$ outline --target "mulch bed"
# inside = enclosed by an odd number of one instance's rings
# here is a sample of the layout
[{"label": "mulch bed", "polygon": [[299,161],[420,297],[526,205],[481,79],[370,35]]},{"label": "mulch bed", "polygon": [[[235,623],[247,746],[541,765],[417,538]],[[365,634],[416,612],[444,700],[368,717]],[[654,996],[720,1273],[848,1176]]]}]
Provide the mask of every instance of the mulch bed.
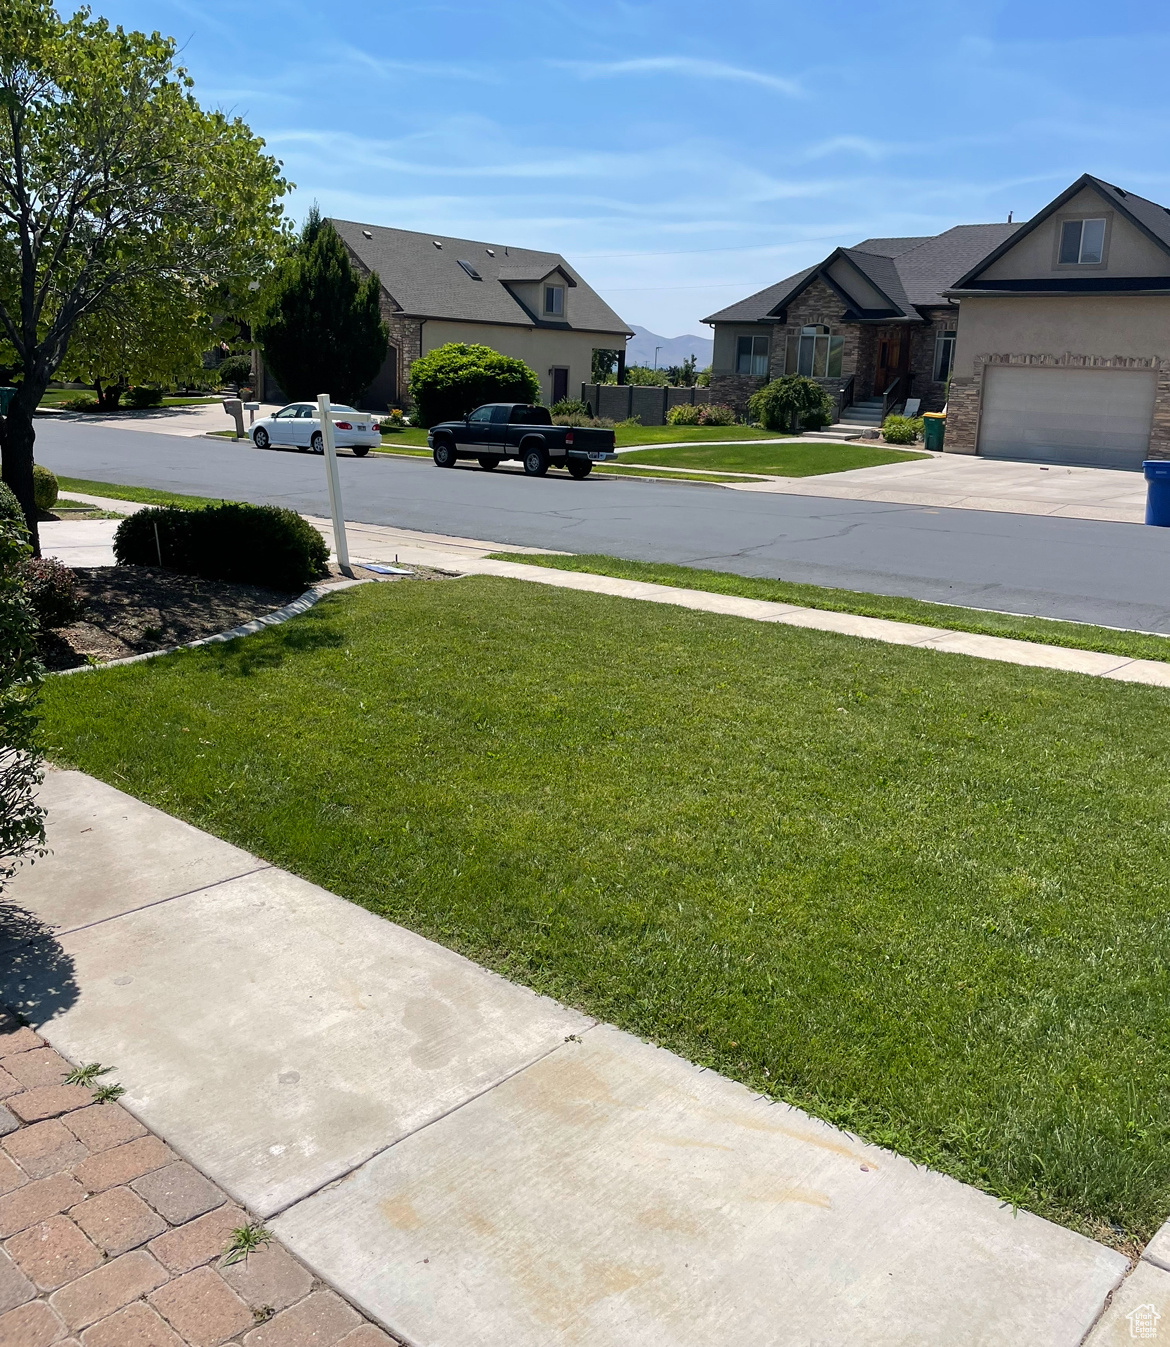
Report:
[{"label": "mulch bed", "polygon": [[254,586],[213,581],[153,568],[129,566],[74,569],[86,605],[80,621],[43,636],[40,650],[46,669],[55,671],[170,647],[219,633],[286,605],[296,595]]}]

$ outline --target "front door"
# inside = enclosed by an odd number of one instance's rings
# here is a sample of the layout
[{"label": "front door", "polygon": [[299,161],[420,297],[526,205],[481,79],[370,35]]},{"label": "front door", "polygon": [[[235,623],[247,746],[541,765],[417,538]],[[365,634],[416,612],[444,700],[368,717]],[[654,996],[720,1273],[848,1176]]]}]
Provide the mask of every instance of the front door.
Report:
[{"label": "front door", "polygon": [[897,378],[908,371],[909,364],[910,344],[909,333],[895,328],[878,337],[874,395],[881,398]]},{"label": "front door", "polygon": [[565,367],[557,367],[552,370],[552,405],[568,398],[569,369]]}]

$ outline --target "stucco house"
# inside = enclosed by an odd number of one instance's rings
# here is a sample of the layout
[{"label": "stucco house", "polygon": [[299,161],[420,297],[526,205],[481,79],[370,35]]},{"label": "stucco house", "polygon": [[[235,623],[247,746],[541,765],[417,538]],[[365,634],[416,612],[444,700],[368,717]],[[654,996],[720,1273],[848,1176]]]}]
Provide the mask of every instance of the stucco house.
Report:
[{"label": "stucco house", "polygon": [[751,393],[770,379],[796,373],[816,378],[834,397],[840,419],[872,426],[911,397],[919,399],[922,410],[941,410],[954,356],[959,302],[944,293],[992,250],[1015,234],[1017,224],[960,225],[936,236],[867,239],[853,247],[836,249],[821,262],[702,320],[714,329],[711,397],[742,409]]},{"label": "stucco house", "polygon": [[477,343],[525,361],[540,377],[543,401],[552,404],[590,380],[594,349],[618,351],[622,359],[632,330],[559,254],[332,219],[359,272],[377,271],[382,287],[382,312],[390,333],[390,348],[383,368],[362,399],[363,406],[381,410],[406,400],[410,364],[419,356],[449,342]]},{"label": "stucco house", "polygon": [[1170,458],[1170,209],[1085,174],[1028,222],[978,260],[944,292],[947,299],[960,305],[945,445],[948,451],[1020,459],[1136,469],[1144,458]]}]

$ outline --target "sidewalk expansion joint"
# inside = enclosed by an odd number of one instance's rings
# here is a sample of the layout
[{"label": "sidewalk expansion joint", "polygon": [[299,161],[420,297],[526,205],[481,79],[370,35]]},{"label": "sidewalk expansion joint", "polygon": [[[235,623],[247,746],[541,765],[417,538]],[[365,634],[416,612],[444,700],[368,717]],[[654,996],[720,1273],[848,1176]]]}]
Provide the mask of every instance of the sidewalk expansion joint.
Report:
[{"label": "sidewalk expansion joint", "polygon": [[557,1053],[571,1041],[580,1042],[583,1035],[598,1027],[600,1021],[595,1020],[579,1033],[568,1037],[494,1080],[447,1109],[425,1120],[385,1145],[377,1148],[342,1172],[322,1182],[301,1195],[266,1213],[265,1220],[274,1220],[320,1193],[341,1184],[369,1163],[414,1136],[436,1125]]},{"label": "sidewalk expansion joint", "polygon": [[90,922],[46,932],[17,941],[6,948],[17,949],[102,926],[126,916],[199,894],[273,868],[271,862],[261,862],[252,868],[191,889],[117,912]]}]

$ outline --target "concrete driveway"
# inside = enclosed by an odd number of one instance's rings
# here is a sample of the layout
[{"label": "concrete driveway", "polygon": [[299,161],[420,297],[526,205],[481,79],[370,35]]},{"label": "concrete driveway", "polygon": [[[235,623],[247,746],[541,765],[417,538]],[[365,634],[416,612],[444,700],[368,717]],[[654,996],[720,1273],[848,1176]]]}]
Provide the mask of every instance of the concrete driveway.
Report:
[{"label": "concrete driveway", "polygon": [[[214,403],[183,407],[162,407],[139,410],[129,409],[106,415],[50,410],[38,412],[38,428],[46,421],[59,425],[83,425],[191,437],[234,428],[233,422],[223,409],[221,400],[217,399]],[[262,404],[258,417],[278,409],[281,404]],[[245,414],[245,425],[249,417]]]},{"label": "concrete driveway", "polygon": [[766,482],[732,484],[732,490],[1011,513],[1073,519],[1143,524],[1147,486],[1140,473],[1094,468],[1051,466],[945,453],[923,459],[808,478],[774,478]]}]

